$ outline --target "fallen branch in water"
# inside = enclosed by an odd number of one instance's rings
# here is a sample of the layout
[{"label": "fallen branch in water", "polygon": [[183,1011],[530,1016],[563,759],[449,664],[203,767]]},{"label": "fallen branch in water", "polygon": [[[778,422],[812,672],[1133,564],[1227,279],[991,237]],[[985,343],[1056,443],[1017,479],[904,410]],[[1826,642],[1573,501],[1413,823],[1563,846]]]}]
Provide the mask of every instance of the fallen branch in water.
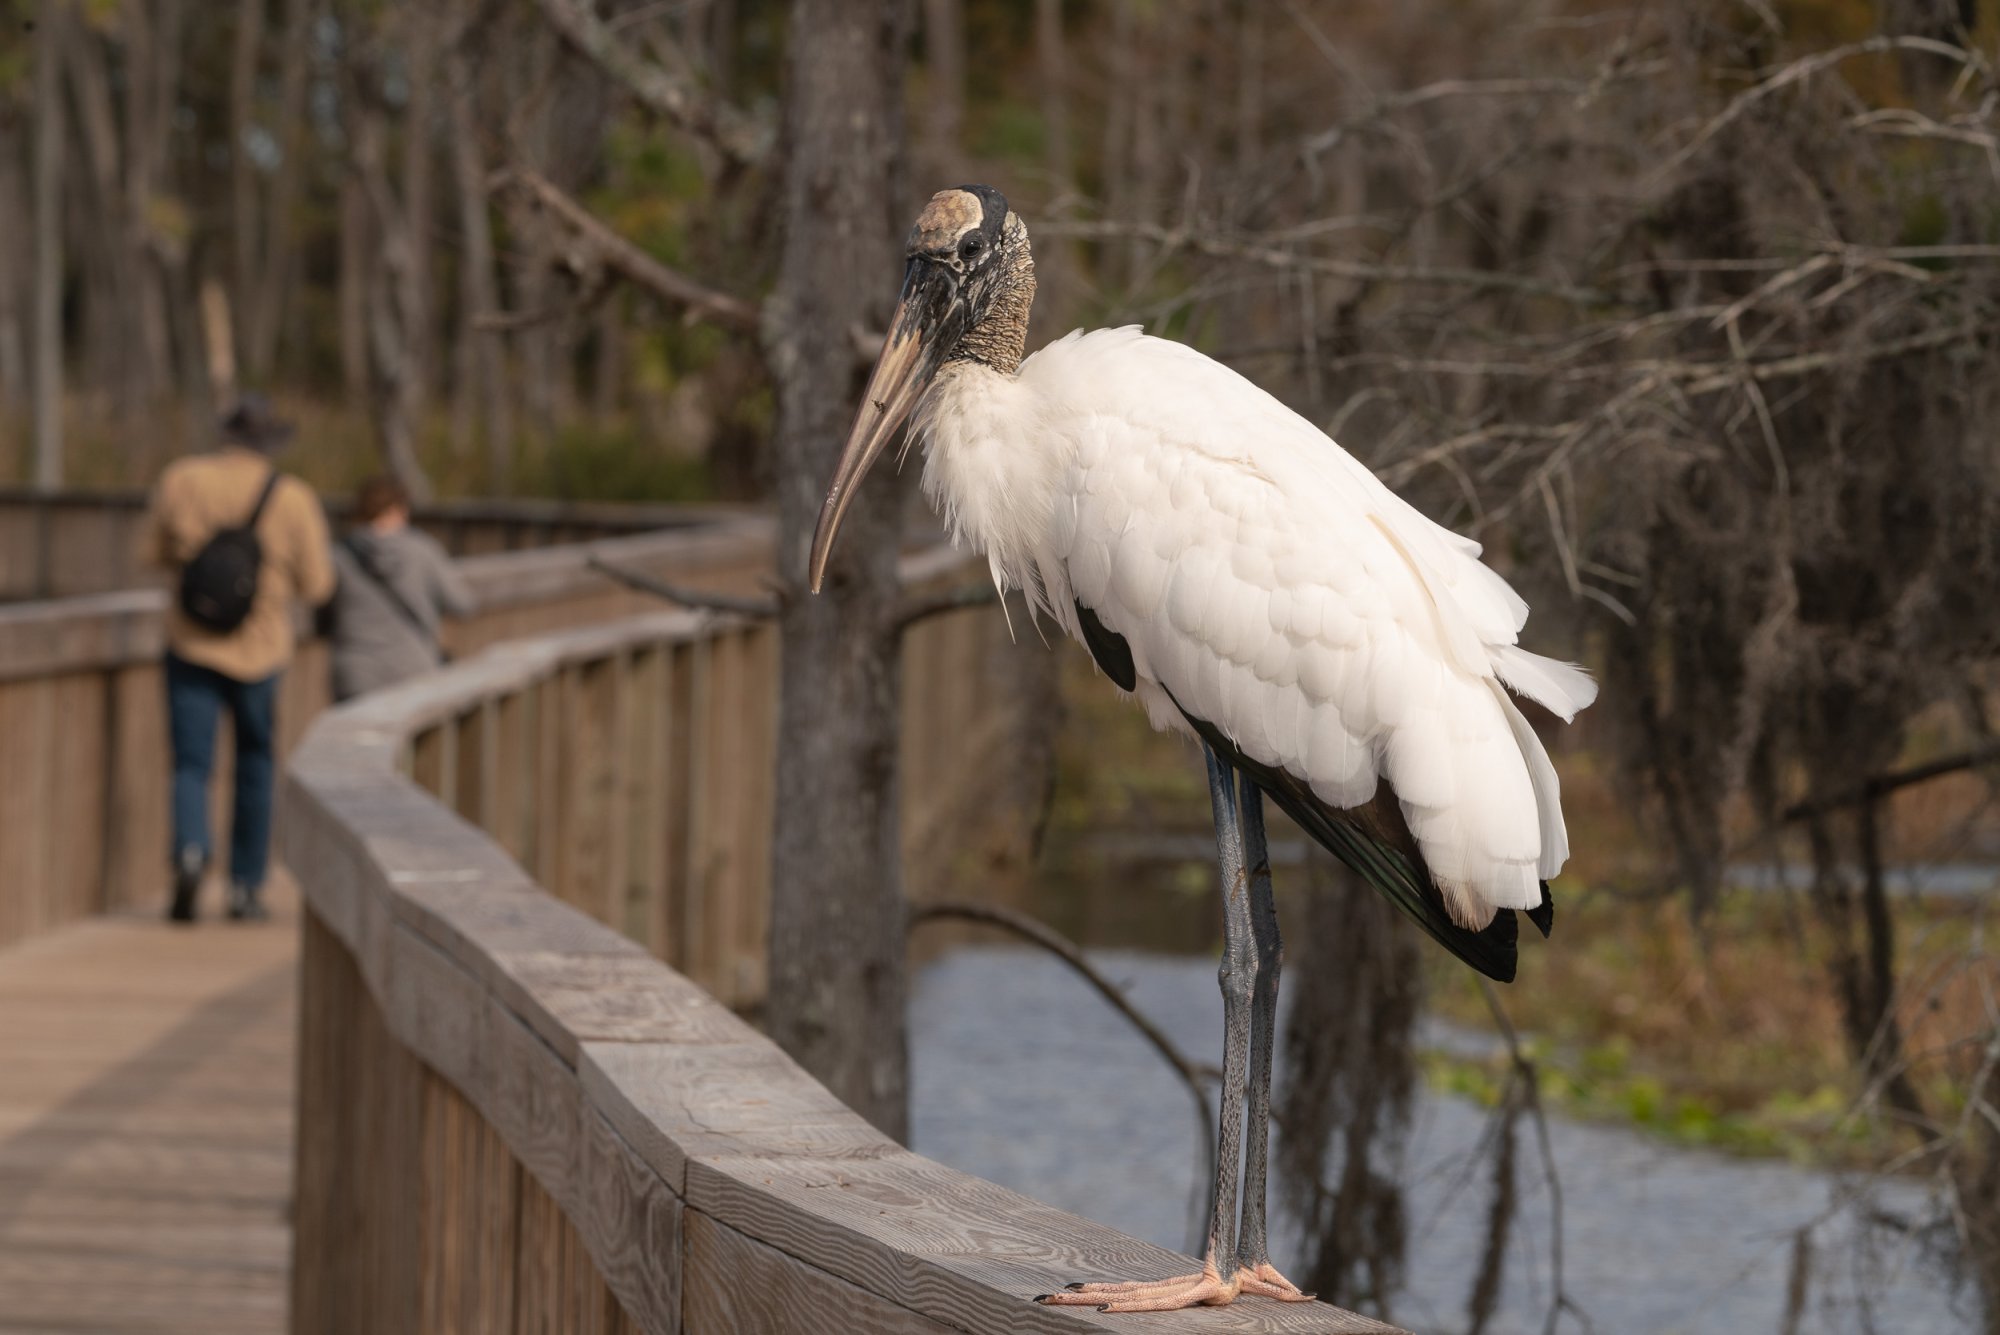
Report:
[{"label": "fallen branch in water", "polygon": [[1055,955],[1085,980],[1144,1037],[1181,1079],[1198,1111],[1203,1156],[1209,1181],[1214,1179],[1216,1138],[1212,1110],[1203,1085],[1212,1077],[1211,1071],[1187,1058],[1148,1017],[1131,1004],[1122,991],[1089,961],[1078,946],[1039,920],[1011,909],[960,902],[931,902],[911,905],[909,927],[913,930],[924,923],[945,920],[967,921],[1003,929]]},{"label": "fallen branch in water", "polygon": [[[1539,1070],[1526,1052],[1493,984],[1482,977],[1479,981],[1483,995],[1509,1051],[1510,1062],[1521,1100],[1517,1107],[1526,1110],[1534,1124],[1549,1194],[1551,1215],[1550,1248],[1550,1277],[1551,1297],[1544,1324],[1544,1335],[1555,1335],[1561,1315],[1568,1311],[1589,1327],[1588,1320],[1567,1293],[1564,1283],[1563,1260],[1563,1199],[1545,1109],[1540,1098]],[[1511,1137],[1513,1128],[1511,1115],[1503,1132]],[[1504,1171],[1511,1178],[1511,1164]]]}]

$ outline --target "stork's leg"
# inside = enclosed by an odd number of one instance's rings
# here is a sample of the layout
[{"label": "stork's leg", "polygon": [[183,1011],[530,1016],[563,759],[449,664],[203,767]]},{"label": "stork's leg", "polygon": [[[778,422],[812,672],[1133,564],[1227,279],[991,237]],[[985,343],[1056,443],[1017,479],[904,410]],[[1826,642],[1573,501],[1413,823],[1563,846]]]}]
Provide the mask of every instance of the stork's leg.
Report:
[{"label": "stork's leg", "polygon": [[1242,782],[1241,820],[1248,879],[1250,919],[1255,956],[1247,1098],[1247,1120],[1242,1215],[1236,1258],[1237,1276],[1242,1292],[1262,1294],[1286,1301],[1310,1301],[1312,1295],[1304,1293],[1269,1264],[1266,1221],[1270,1097],[1278,990],[1283,953],[1264,827],[1261,790],[1246,776]]},{"label": "stork's leg", "polygon": [[[1224,1002],[1225,1040],[1217,1166],[1203,1266],[1199,1272],[1156,1281],[1075,1284],[1064,1291],[1036,1299],[1050,1305],[1093,1305],[1111,1313],[1172,1310],[1199,1305],[1222,1305],[1233,1301],[1240,1289],[1235,1232],[1245,1086],[1252,1025],[1251,1011],[1255,966],[1249,883],[1234,770],[1219,755],[1204,746],[1216,831],[1224,913],[1224,947],[1218,975]],[[1256,790],[1247,778],[1242,785],[1248,794]]]}]

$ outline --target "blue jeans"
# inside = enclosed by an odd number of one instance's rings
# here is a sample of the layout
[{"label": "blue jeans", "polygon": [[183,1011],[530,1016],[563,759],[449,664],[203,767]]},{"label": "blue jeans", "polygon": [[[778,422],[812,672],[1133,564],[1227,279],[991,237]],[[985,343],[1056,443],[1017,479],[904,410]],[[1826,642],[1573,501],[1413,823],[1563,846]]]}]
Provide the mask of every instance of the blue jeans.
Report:
[{"label": "blue jeans", "polygon": [[235,744],[234,799],[231,827],[230,872],[232,882],[253,891],[261,887],[267,872],[274,794],[277,675],[247,684],[169,654],[164,662],[173,763],[172,808],[175,863],[188,848],[198,849],[206,865],[212,845],[207,807],[219,713],[226,705],[232,718]]}]

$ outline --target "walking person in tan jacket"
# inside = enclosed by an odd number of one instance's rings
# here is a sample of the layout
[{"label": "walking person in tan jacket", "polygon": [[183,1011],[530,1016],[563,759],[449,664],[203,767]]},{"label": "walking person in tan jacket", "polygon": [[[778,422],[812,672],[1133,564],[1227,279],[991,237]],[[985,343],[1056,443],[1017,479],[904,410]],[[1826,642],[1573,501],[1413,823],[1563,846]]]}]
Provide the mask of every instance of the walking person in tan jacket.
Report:
[{"label": "walking person in tan jacket", "polygon": [[277,686],[294,650],[293,600],[317,606],[335,587],[328,529],[318,498],[305,482],[278,473],[272,458],[294,431],[260,395],[246,395],[220,424],[217,449],[171,463],[153,493],[145,540],[150,559],[174,572],[179,584],[169,612],[165,672],[172,753],[173,895],[167,916],[175,922],[193,922],[197,892],[212,851],[207,802],[219,713],[226,708],[232,719],[235,745],[234,798],[231,824],[229,917],[257,921],[267,916],[260,897],[268,866],[275,775]]}]

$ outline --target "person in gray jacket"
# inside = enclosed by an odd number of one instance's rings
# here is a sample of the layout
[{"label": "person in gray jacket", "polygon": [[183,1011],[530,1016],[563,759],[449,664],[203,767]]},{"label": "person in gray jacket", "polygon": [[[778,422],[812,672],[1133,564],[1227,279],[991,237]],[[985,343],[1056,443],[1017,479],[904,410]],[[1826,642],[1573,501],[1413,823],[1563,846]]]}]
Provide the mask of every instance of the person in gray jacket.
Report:
[{"label": "person in gray jacket", "polygon": [[429,535],[409,525],[409,497],[400,484],[386,476],[367,480],[357,494],[353,526],[334,549],[339,584],[329,609],[333,695],[339,702],[435,668],[443,659],[439,634],[442,617],[464,617],[474,608],[470,590],[445,550]]}]

